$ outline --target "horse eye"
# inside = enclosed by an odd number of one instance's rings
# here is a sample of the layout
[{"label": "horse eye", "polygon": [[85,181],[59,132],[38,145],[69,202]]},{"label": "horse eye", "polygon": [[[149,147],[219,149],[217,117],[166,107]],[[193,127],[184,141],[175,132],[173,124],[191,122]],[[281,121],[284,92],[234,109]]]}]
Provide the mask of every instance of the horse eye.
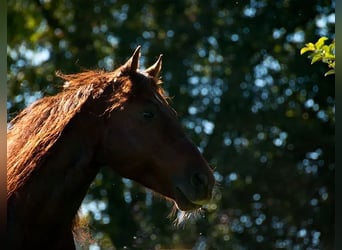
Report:
[{"label": "horse eye", "polygon": [[149,119],[153,118],[154,117],[154,113],[149,111],[144,111],[143,113],[143,117]]}]

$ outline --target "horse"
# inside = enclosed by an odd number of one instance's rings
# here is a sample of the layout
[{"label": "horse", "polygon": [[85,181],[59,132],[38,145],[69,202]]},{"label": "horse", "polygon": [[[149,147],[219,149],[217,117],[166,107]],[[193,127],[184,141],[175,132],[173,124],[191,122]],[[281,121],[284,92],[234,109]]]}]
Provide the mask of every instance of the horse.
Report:
[{"label": "horse", "polygon": [[180,124],[176,111],[170,106],[170,102],[161,85],[160,75],[162,63],[162,54],[153,65],[142,71],[138,65],[142,47],[138,46],[131,57],[121,66],[112,71],[92,70],[71,74],[56,73],[64,82],[63,89],[57,94],[39,99],[20,112],[9,124],[7,135],[7,195],[8,249],[76,249],[72,229],[74,219],[91,183],[101,168],[107,166],[120,176],[133,180],[174,202],[176,208],[182,211],[192,211],[197,210],[210,201],[215,183],[212,170],[193,142],[187,137]]}]

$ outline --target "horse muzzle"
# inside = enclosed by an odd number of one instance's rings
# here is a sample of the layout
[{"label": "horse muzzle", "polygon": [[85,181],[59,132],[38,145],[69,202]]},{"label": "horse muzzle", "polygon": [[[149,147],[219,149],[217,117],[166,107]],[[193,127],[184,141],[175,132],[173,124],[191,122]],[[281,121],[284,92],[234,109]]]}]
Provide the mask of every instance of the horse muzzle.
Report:
[{"label": "horse muzzle", "polygon": [[210,202],[212,195],[213,188],[215,180],[211,172],[205,173],[194,172],[190,177],[185,180],[183,179],[179,179],[175,181],[175,195],[174,199],[178,208],[181,210],[186,211],[195,210]]}]

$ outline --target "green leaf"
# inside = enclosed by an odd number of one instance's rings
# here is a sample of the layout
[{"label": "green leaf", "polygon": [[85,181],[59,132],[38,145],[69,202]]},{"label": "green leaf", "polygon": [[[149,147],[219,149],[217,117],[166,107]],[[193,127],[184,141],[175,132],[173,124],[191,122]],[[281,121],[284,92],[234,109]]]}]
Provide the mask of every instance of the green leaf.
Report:
[{"label": "green leaf", "polygon": [[309,51],[313,51],[316,50],[308,47],[305,47],[301,49],[300,52],[301,55]]},{"label": "green leaf", "polygon": [[330,54],[335,56],[335,42],[334,42],[330,44],[329,47],[329,52]]},{"label": "green leaf", "polygon": [[314,44],[312,43],[308,43],[305,45],[306,46],[302,48],[300,52],[301,55],[308,51],[315,51],[315,49],[316,49]]},{"label": "green leaf", "polygon": [[312,64],[318,61],[322,60],[322,54],[319,52],[317,52],[313,54],[312,57],[311,64]]},{"label": "green leaf", "polygon": [[333,69],[329,70],[328,72],[326,72],[324,76],[326,76],[330,75],[335,74],[335,70]]},{"label": "green leaf", "polygon": [[330,51],[330,49],[328,45],[323,45],[321,48],[322,51],[324,51],[324,53],[330,53],[329,49]]},{"label": "green leaf", "polygon": [[319,49],[324,45],[325,41],[329,38],[325,37],[323,37],[319,38],[319,39],[315,44],[316,49]]},{"label": "green leaf", "polygon": [[324,58],[328,60],[335,60],[335,56],[329,53],[328,53],[324,55]]},{"label": "green leaf", "polygon": [[331,64],[330,62],[328,66],[331,68],[335,69],[335,61],[332,61]]}]

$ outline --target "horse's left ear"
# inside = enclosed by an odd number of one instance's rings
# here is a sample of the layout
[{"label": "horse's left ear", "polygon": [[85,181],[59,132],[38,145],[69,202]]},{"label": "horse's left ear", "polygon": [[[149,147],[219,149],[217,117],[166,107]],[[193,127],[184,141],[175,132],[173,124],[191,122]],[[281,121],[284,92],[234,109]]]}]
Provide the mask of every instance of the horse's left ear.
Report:
[{"label": "horse's left ear", "polygon": [[123,68],[132,72],[136,72],[137,71],[139,66],[139,63],[141,47],[140,44],[135,50],[133,54],[122,67]]},{"label": "horse's left ear", "polygon": [[160,55],[156,62],[151,66],[144,71],[150,76],[154,78],[159,78],[160,73],[162,65],[162,55]]}]

